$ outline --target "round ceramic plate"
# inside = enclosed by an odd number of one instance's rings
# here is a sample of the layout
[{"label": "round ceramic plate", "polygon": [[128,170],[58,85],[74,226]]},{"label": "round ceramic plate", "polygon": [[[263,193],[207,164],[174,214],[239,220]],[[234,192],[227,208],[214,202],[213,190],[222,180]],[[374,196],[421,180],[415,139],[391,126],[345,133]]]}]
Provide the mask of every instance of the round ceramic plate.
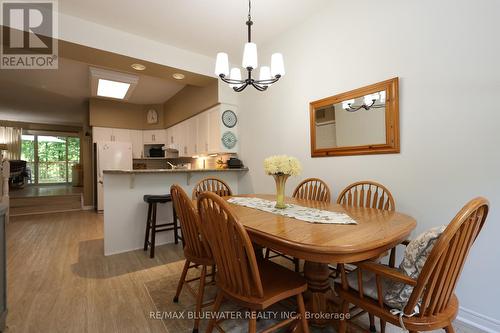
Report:
[{"label": "round ceramic plate", "polygon": [[237,139],[234,133],[227,131],[222,136],[221,140],[225,148],[230,149],[234,148],[237,142]]},{"label": "round ceramic plate", "polygon": [[235,113],[231,110],[227,110],[223,112],[222,116],[222,120],[224,125],[229,128],[233,128],[237,123],[237,117]]}]

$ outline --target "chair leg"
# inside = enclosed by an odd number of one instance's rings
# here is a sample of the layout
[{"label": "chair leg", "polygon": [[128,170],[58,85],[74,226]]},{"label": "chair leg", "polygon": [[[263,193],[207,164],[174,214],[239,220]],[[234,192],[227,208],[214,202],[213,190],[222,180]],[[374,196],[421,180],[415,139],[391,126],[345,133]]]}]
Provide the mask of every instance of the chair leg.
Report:
[{"label": "chair leg", "polygon": [[218,291],[215,301],[212,311],[213,313],[206,330],[206,333],[212,333],[213,330],[217,320],[217,313],[218,313],[222,303],[223,299],[223,293],[220,291]]},{"label": "chair leg", "polygon": [[445,332],[448,333],[455,333],[455,331],[451,323],[450,325],[444,328]]},{"label": "chair leg", "polygon": [[190,261],[186,260],[185,263],[178,285],[177,289],[176,294],[173,299],[174,304],[175,303],[178,303],[178,300],[184,284],[189,267],[190,263]]},{"label": "chair leg", "polygon": [[148,211],[147,218],[145,235],[144,246],[144,251],[147,251],[148,243],[150,234],[150,230],[151,224],[150,226],[152,208],[152,204],[148,204]]},{"label": "chair leg", "polygon": [[207,266],[203,265],[200,278],[199,284],[199,288],[197,298],[195,317],[194,325],[193,329],[193,333],[198,333],[199,324],[200,322],[201,312],[201,308],[203,303],[203,299],[205,286],[205,282],[207,270]]},{"label": "chair leg", "polygon": [[[340,320],[339,325],[339,333],[346,333],[347,331],[347,318],[344,317],[344,319]],[[341,309],[341,313],[345,316],[348,314],[349,310],[349,304],[347,301],[343,300],[342,299]]]},{"label": "chair leg", "polygon": [[300,318],[301,321],[302,333],[309,333],[309,328],[306,316],[305,306],[304,303],[303,296],[302,294],[298,294],[297,296],[297,300],[298,308],[301,319]]},{"label": "chair leg", "polygon": [[151,241],[150,254],[150,258],[154,258],[155,252],[155,241],[156,233],[157,205],[158,204],[154,203],[152,209],[153,209],[152,213],[151,230]]},{"label": "chair leg", "polygon": [[381,319],[380,320],[381,333],[385,333],[386,329],[386,321],[385,321]]},{"label": "chair leg", "polygon": [[214,282],[215,280],[216,269],[216,265],[214,265],[216,264],[212,265],[211,274],[212,275],[211,278],[211,282]]},{"label": "chair leg", "polygon": [[249,321],[248,332],[251,333],[256,333],[256,326],[257,322],[256,317],[257,319],[257,315],[256,311],[252,310],[251,313]]},{"label": "chair leg", "polygon": [[295,272],[299,272],[300,270],[300,262],[298,258],[293,258],[293,260],[295,268]]},{"label": "chair leg", "polygon": [[375,320],[375,319],[374,315],[369,313],[370,330],[370,332],[375,333],[376,333]]}]

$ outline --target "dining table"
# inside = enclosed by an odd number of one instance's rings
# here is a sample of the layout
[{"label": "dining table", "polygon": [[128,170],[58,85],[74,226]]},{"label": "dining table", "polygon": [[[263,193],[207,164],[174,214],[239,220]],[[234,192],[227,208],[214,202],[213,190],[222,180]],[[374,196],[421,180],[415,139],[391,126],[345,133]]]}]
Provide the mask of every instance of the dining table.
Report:
[{"label": "dining table", "polygon": [[[308,290],[305,296],[306,308],[309,313],[309,322],[315,326],[324,326],[338,318],[338,308],[335,303],[335,294],[330,282],[330,264],[346,264],[381,257],[389,250],[406,240],[416,226],[415,218],[399,212],[363,207],[346,206],[337,204],[293,198],[286,198],[285,203],[321,210],[347,214],[356,224],[341,224],[308,222],[294,218],[237,204],[231,204],[231,208],[248,233],[253,243],[262,248],[269,248],[290,256],[304,260],[304,276],[308,284]],[[258,198],[271,201],[275,200],[275,195],[255,194],[232,196]],[[233,197],[224,197],[228,200]]]}]

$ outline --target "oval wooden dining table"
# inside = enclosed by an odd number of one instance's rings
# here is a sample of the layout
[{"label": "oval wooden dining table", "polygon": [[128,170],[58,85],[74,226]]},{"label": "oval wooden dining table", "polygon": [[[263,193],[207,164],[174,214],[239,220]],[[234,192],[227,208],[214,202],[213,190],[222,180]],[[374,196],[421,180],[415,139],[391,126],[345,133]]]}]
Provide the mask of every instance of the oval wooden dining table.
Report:
[{"label": "oval wooden dining table", "polygon": [[[308,291],[306,295],[306,306],[310,314],[310,321],[313,325],[322,326],[331,321],[338,311],[332,302],[335,297],[329,281],[330,272],[328,264],[335,263],[352,263],[378,257],[407,238],[415,227],[416,223],[415,219],[399,212],[360,207],[348,207],[332,203],[328,203],[292,198],[285,198],[287,203],[329,211],[345,213],[358,223],[356,224],[334,224],[312,223],[259,210],[235,204],[231,204],[232,209],[246,229],[253,243],[263,247],[267,247],[295,257],[305,260],[304,274],[308,284]],[[274,201],[276,196],[270,195],[248,194],[237,197],[255,197]]]}]

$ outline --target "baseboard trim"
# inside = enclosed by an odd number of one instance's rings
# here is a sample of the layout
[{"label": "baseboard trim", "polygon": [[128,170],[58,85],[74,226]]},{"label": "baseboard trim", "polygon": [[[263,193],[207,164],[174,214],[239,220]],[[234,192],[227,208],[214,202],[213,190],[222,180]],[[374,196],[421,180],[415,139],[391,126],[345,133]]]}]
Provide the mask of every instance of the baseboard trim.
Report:
[{"label": "baseboard trim", "polygon": [[93,210],[96,208],[92,205],[88,206],[82,206],[82,210],[88,211],[89,210]]},{"label": "baseboard trim", "polygon": [[476,328],[488,333],[496,333],[500,332],[500,321],[490,317],[483,315],[471,310],[467,309],[463,307],[460,307],[458,316],[456,320],[469,326]]}]

